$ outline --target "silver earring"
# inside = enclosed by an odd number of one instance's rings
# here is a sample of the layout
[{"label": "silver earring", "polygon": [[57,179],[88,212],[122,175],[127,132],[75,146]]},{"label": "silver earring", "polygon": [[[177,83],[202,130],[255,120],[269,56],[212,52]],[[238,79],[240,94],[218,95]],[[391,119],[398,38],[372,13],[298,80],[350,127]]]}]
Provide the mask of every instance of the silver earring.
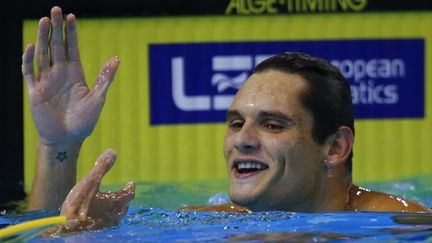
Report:
[{"label": "silver earring", "polygon": [[332,177],[332,169],[331,168],[327,168],[327,177]]},{"label": "silver earring", "polygon": [[332,177],[333,173],[331,166],[327,165],[332,163],[332,161],[328,161],[326,158],[324,161],[326,169],[327,169],[327,177]]}]

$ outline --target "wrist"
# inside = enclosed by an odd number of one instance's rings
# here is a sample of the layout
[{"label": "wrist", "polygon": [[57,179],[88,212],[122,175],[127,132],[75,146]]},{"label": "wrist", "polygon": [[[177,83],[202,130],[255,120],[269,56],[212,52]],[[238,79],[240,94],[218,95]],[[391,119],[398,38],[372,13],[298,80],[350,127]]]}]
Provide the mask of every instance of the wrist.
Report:
[{"label": "wrist", "polygon": [[78,141],[72,141],[61,143],[51,143],[47,144],[40,140],[37,142],[38,161],[46,161],[52,163],[56,163],[65,165],[66,164],[75,164],[77,160],[82,143]]},{"label": "wrist", "polygon": [[38,149],[40,147],[44,149],[69,149],[80,148],[83,142],[83,141],[74,140],[59,142],[54,142],[56,143],[50,142],[46,142],[45,140],[41,139],[40,138],[37,142]]},{"label": "wrist", "polygon": [[37,145],[43,145],[43,146],[48,148],[65,147],[72,147],[81,146],[82,142],[83,144],[84,139],[81,140],[76,138],[62,139],[55,139],[57,140],[47,139],[45,138],[40,136],[37,143],[39,144]]}]

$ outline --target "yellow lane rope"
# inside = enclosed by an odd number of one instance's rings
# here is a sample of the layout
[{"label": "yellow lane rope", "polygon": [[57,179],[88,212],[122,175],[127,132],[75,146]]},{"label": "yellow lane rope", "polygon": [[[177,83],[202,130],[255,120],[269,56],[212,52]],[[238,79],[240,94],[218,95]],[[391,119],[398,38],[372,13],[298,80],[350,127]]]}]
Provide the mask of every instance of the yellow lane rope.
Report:
[{"label": "yellow lane rope", "polygon": [[8,237],[9,236],[30,230],[53,225],[62,224],[66,222],[67,220],[66,216],[56,216],[52,217],[48,217],[40,219],[33,220],[25,222],[5,228],[0,230],[0,238]]}]

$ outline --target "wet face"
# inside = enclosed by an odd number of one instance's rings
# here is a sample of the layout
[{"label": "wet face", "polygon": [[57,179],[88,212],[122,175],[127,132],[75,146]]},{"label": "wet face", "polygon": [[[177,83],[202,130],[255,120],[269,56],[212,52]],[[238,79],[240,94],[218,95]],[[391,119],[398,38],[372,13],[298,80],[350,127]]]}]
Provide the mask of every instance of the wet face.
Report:
[{"label": "wet face", "polygon": [[301,76],[270,70],[265,72],[252,75],[245,83],[237,94],[227,115],[228,128],[225,139],[224,153],[230,177],[230,196],[232,201],[255,211],[268,210],[306,211],[310,205],[316,203],[316,192],[318,192],[323,171],[323,162],[325,158],[325,146],[318,145],[313,139],[311,133],[313,124],[312,115],[299,103],[299,92],[304,89],[306,84]]}]

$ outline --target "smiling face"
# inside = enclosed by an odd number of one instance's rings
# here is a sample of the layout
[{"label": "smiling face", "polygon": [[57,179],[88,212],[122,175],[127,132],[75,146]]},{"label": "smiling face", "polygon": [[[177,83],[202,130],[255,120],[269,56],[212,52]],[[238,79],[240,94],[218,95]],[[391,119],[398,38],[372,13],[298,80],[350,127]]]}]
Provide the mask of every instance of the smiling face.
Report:
[{"label": "smiling face", "polygon": [[227,115],[228,129],[225,138],[224,153],[230,176],[230,197],[233,202],[246,207],[254,211],[271,210],[306,211],[319,201],[318,195],[321,179],[324,175],[323,164],[326,154],[327,146],[317,144],[312,137],[313,120],[311,115],[301,104],[299,100],[299,92],[305,89],[306,83],[301,76],[270,70],[260,73],[253,74],[245,83],[237,94]]}]

